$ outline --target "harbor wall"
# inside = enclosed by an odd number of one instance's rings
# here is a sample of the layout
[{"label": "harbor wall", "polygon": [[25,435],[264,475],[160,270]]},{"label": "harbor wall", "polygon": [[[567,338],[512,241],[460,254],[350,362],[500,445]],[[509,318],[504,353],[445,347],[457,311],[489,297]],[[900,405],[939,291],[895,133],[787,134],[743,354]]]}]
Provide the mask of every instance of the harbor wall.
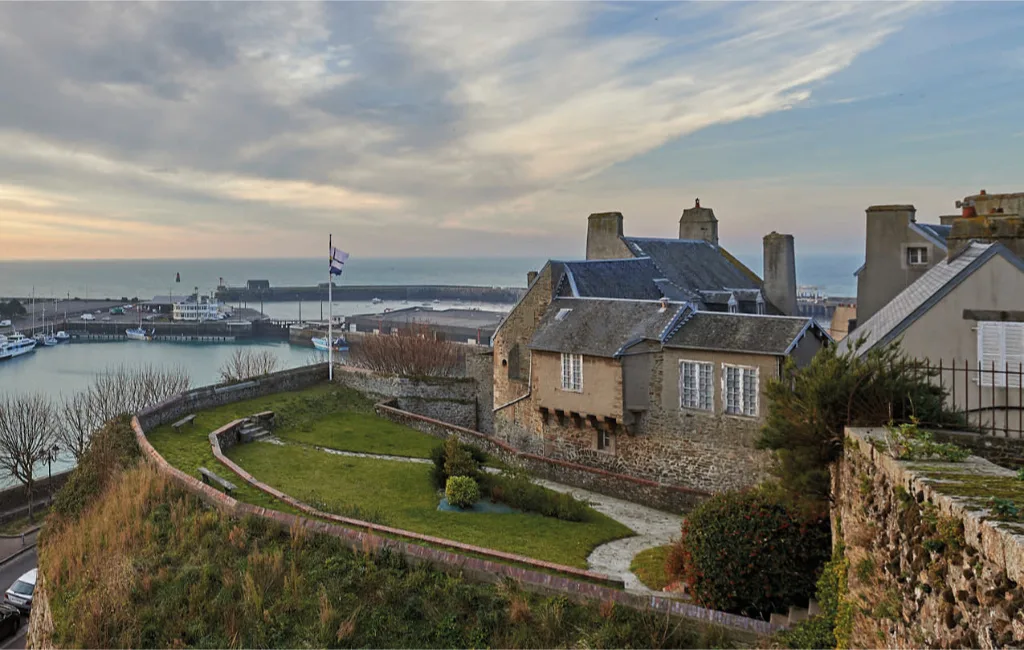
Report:
[{"label": "harbor wall", "polygon": [[[376,298],[392,301],[407,300],[411,302],[419,302],[437,300],[461,300],[465,301],[514,304],[525,292],[525,288],[511,287],[494,287],[451,285],[342,285],[333,287],[333,300],[338,301],[368,301]],[[220,287],[216,293],[216,298],[225,302],[247,301],[252,302],[270,302],[329,299],[326,283],[321,286],[272,287],[261,289],[249,289],[245,287]]]}]

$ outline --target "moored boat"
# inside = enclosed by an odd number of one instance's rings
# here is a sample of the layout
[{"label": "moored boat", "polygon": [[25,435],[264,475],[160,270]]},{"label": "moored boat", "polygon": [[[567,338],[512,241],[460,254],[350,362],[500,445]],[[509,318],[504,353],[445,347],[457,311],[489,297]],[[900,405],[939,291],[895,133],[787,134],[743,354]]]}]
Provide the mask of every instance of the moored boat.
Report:
[{"label": "moored boat", "polygon": [[130,340],[149,341],[153,340],[153,336],[155,333],[155,329],[147,330],[141,327],[126,329],[125,331],[126,337]]},{"label": "moored boat", "polygon": [[[311,340],[315,349],[323,351],[329,351],[328,340],[326,337],[312,337]],[[344,351],[348,349],[347,342],[344,337],[338,337],[334,339],[333,349],[337,351]]]},{"label": "moored boat", "polygon": [[56,332],[54,336],[58,343],[69,341],[71,337],[67,332],[62,330]]},{"label": "moored boat", "polygon": [[0,343],[0,354],[2,354],[2,358],[10,358],[33,352],[36,346],[36,341],[19,333],[15,333],[9,336],[3,338],[7,339]]}]

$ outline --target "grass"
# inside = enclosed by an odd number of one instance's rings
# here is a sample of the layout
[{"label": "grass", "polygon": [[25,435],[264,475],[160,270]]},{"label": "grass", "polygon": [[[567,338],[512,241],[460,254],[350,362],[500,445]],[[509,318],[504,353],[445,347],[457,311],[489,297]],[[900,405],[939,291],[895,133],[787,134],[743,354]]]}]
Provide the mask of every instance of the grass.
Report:
[{"label": "grass", "polygon": [[53,623],[52,637],[38,640],[51,647],[407,647],[411,648],[470,647],[544,648],[551,647],[729,647],[730,641],[716,628],[701,633],[693,622],[604,603],[577,604],[563,596],[541,596],[521,591],[512,581],[480,585],[424,565],[412,567],[392,553],[353,552],[334,538],[296,529],[285,531],[256,518],[233,519],[206,507],[142,462],[117,474],[83,511],[53,519],[38,551]]},{"label": "grass", "polygon": [[502,514],[445,512],[436,510],[440,499],[431,482],[431,466],[427,464],[338,456],[306,447],[253,444],[233,447],[228,452],[229,457],[258,479],[304,501],[312,493],[326,500],[378,514],[383,523],[395,527],[586,569],[586,556],[598,544],[634,534],[627,527],[591,509],[585,522],[569,522],[530,513]]},{"label": "grass", "polygon": [[294,426],[283,426],[277,434],[283,439],[323,447],[346,451],[420,458],[429,458],[431,449],[441,442],[436,438],[371,414],[349,412],[333,414],[329,417],[310,422],[300,429]]},{"label": "grass", "polygon": [[643,584],[655,591],[662,591],[670,582],[665,570],[666,561],[673,544],[669,544],[647,549],[637,554],[633,559],[630,565],[630,569],[640,580]]},{"label": "grass", "polygon": [[49,509],[45,506],[35,510],[34,515],[34,520],[30,520],[28,516],[17,518],[0,525],[0,534],[5,535],[19,535],[24,531],[42,524]]}]

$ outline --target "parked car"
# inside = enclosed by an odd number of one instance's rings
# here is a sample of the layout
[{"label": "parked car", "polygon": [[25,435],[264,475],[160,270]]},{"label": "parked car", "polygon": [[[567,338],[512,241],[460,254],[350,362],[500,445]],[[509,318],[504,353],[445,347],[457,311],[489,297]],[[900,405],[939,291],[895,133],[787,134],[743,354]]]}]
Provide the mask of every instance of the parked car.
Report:
[{"label": "parked car", "polygon": [[12,584],[5,594],[5,600],[8,604],[12,605],[25,612],[29,612],[31,608],[32,600],[37,577],[37,568],[32,570],[24,574]]},{"label": "parked car", "polygon": [[4,320],[0,320],[0,327],[10,327],[12,324],[11,320],[5,319]]},{"label": "parked car", "polygon": [[16,634],[20,627],[21,621],[21,612],[15,606],[4,603],[0,603],[0,641]]},{"label": "parked car", "polygon": [[89,313],[84,313],[80,316],[81,320],[92,321],[90,320],[95,320],[95,316],[93,314]]}]

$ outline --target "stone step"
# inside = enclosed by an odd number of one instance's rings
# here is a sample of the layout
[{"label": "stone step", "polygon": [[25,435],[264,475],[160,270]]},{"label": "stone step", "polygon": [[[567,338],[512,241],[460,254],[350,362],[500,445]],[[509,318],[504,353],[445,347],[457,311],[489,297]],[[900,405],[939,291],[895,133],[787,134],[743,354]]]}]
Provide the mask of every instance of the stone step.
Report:
[{"label": "stone step", "polygon": [[779,613],[772,613],[770,617],[770,624],[784,627],[788,627],[789,623],[788,618],[786,615]]},{"label": "stone step", "polygon": [[808,616],[816,616],[821,614],[821,610],[818,604],[814,599],[810,599],[808,607]]},{"label": "stone step", "polygon": [[790,606],[788,616],[788,621],[790,625],[796,624],[807,619],[809,610],[805,608],[794,607]]}]

